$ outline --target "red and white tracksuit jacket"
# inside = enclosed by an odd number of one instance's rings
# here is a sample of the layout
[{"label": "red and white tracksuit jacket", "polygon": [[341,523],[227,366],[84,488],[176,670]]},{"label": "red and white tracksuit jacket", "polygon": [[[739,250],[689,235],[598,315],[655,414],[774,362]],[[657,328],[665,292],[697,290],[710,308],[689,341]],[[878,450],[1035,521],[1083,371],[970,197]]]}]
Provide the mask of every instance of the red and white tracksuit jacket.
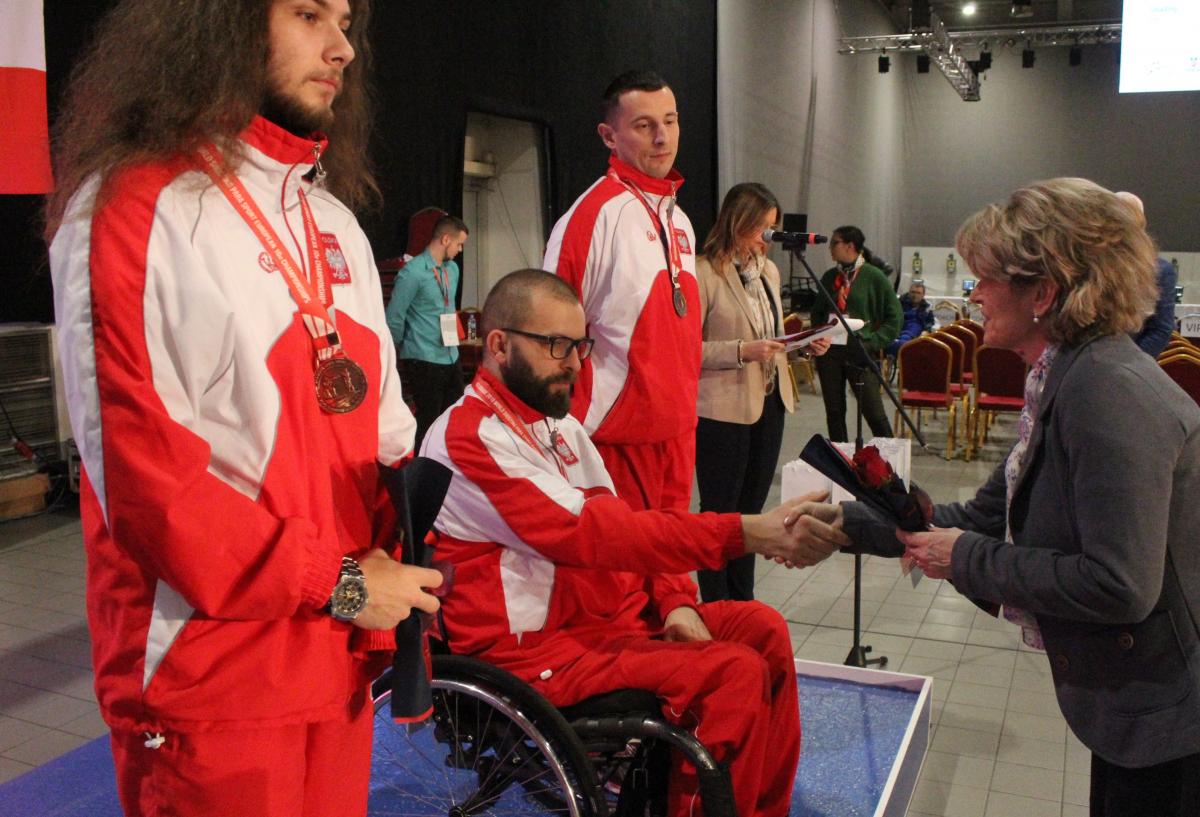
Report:
[{"label": "red and white tracksuit jacket", "polygon": [[697,422],[696,403],[702,351],[702,325],[695,262],[696,239],[689,219],[679,206],[671,216],[684,270],[679,280],[688,304],[688,315],[679,318],[673,305],[670,275],[658,228],[637,196],[611,174],[639,190],[665,227],[668,200],[684,181],[676,170],[663,180],[648,176],[612,156],[609,162],[611,173],[595,182],[554,226],[542,265],[569,282],[579,295],[595,345],[592,356],[584,364],[574,391],[572,411],[595,442],[602,444],[654,443],[693,433]]},{"label": "red and white tracksuit jacket", "polygon": [[306,186],[332,273],[333,315],[346,353],[365,370],[370,388],[363,404],[347,415],[324,413],[315,401],[312,342],[286,284],[251,229],[190,159],[133,168],[110,178],[96,208],[97,184],[94,180],[77,193],[51,247],[57,326],[72,427],[84,466],[81,503],[88,568],[87,600],[98,699],[104,719],[116,730],[208,730],[261,728],[344,717],[348,702],[370,679],[359,653],[365,634],[320,612],[337,580],[341,556],[390,542],[390,521],[375,462],[393,464],[411,452],[415,423],[403,404],[376,271],[367,239],[350,211],[330,194],[300,179],[312,166],[314,144],[256,118],[241,137],[246,157],[236,172],[295,259],[306,262],[296,188]]},{"label": "red and white tracksuit jacket", "polygon": [[[615,495],[600,455],[576,419],[550,420],[518,399],[489,370],[481,369],[461,400],[434,423],[423,442],[422,454],[444,463],[452,472],[450,487],[435,525],[437,557],[455,564],[453,586],[442,602],[447,634],[454,652],[477,655],[518,675],[560,707],[612,689],[633,687],[654,690],[664,703],[664,716],[694,731],[718,758],[730,764],[739,814],[781,816],[786,813],[799,752],[799,720],[795,673],[788,631],[780,614],[759,603],[720,602],[697,607],[713,641],[668,642],[657,639],[662,617],[680,605],[697,606],[694,600],[657,574],[715,567],[744,552],[740,515],[635,510]],[[674,814],[694,813],[695,780],[677,764],[671,788]],[[536,450],[478,394],[481,380],[507,406],[537,445]]]}]

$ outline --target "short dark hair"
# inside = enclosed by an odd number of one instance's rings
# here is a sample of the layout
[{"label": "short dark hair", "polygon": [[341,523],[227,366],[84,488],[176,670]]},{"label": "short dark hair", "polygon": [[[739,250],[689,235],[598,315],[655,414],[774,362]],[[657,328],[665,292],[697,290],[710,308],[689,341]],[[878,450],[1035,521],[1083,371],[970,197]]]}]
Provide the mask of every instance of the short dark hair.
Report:
[{"label": "short dark hair", "polygon": [[852,244],[861,254],[864,251],[865,245],[865,237],[863,232],[860,228],[850,225],[837,227],[833,232],[834,237],[846,243]]},{"label": "short dark hair", "polygon": [[580,303],[574,289],[555,274],[539,269],[526,268],[505,274],[492,288],[485,301],[482,312],[482,332],[484,336],[493,330],[508,327],[519,328],[531,311],[533,295],[539,292],[561,301]]},{"label": "short dark hair", "polygon": [[470,233],[466,223],[460,218],[449,214],[440,217],[435,223],[431,237],[431,241],[436,240],[442,236],[448,234],[456,235],[460,232]]},{"label": "short dark hair", "polygon": [[610,82],[603,94],[600,112],[601,121],[608,121],[610,116],[619,105],[621,96],[627,92],[636,90],[653,92],[669,87],[665,79],[655,72],[646,70],[630,70],[619,75]]}]

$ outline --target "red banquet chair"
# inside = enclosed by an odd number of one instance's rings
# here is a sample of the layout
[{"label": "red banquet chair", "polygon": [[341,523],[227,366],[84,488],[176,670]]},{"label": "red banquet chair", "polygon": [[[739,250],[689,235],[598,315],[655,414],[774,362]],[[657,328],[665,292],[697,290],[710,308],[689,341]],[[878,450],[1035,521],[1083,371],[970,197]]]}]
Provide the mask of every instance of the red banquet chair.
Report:
[{"label": "red banquet chair", "polygon": [[984,328],[982,324],[970,318],[964,318],[956,323],[958,325],[963,326],[969,329],[976,335],[977,341],[977,346],[982,346],[984,343]]},{"label": "red banquet chair", "polygon": [[1027,367],[1019,355],[1011,350],[984,345],[977,348],[975,356],[975,388],[972,409],[969,416],[970,436],[967,459],[986,442],[991,423],[999,412],[1020,412],[1024,405],[1024,389]]},{"label": "red banquet chair", "polygon": [[975,351],[979,344],[978,338],[974,332],[960,321],[943,328],[939,331],[953,335],[962,341],[964,349],[961,383],[969,385],[973,382]]},{"label": "red banquet chair", "polygon": [[1159,364],[1164,371],[1177,384],[1200,406],[1200,360],[1188,353],[1180,353],[1159,360]]},{"label": "red banquet chair", "polygon": [[[950,346],[940,338],[933,335],[923,335],[902,345],[898,353],[898,371],[899,395],[901,406],[917,409],[917,426],[919,430],[923,408],[946,409],[948,413],[948,429],[946,459],[952,459],[956,449],[957,408],[958,399],[953,390],[952,373],[954,354]],[[908,433],[907,426],[902,426],[897,410],[894,425],[905,437]]]},{"label": "red banquet chair", "polygon": [[965,341],[955,334],[946,332],[943,328],[930,334],[942,341],[951,349],[953,357],[951,375],[951,391],[954,396],[961,401],[964,424],[964,437],[967,431],[966,421],[969,409],[970,384],[964,380],[964,370],[967,366],[967,354]]}]

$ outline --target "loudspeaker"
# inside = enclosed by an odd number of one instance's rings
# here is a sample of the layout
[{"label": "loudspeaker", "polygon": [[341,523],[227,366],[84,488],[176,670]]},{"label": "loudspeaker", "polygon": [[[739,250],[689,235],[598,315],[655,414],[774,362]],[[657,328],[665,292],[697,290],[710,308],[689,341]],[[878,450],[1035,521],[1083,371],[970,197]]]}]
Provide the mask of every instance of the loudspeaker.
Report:
[{"label": "loudspeaker", "polygon": [[807,232],[807,213],[784,213],[782,221],[782,230],[785,232]]}]

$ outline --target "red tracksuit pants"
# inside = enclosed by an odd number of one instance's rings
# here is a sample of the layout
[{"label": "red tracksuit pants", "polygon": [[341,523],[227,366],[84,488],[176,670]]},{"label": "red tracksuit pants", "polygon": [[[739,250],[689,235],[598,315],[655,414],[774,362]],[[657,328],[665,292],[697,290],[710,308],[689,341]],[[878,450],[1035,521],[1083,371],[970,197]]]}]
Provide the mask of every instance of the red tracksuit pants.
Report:
[{"label": "red tracksuit pants", "polygon": [[342,720],[248,729],[244,731],[164,732],[158,748],[146,747],[147,735],[115,731],[111,737],[120,802],[126,817],[235,817],[248,814],[257,817],[360,817],[366,814],[371,761],[373,706],[365,693],[354,712]]},{"label": "red tracksuit pants", "polygon": [[[784,817],[788,811],[800,750],[800,726],[797,684],[790,638],[785,622],[776,611],[758,602],[720,602],[705,604],[698,609],[714,641],[670,642],[652,639],[644,635],[570,636],[572,649],[584,648],[578,658],[565,664],[546,662],[556,668],[549,679],[533,681],[533,685],[555,705],[566,706],[591,696],[621,688],[651,689],[662,699],[665,718],[691,731],[719,761],[729,765],[739,817]],[[669,786],[671,813],[675,817],[695,817],[702,814],[694,771],[675,758]],[[556,638],[538,647],[553,650]]]},{"label": "red tracksuit pants", "polygon": [[689,509],[695,461],[695,430],[691,429],[679,437],[655,443],[627,444],[595,443],[618,495],[634,509],[675,509],[685,511]]}]

